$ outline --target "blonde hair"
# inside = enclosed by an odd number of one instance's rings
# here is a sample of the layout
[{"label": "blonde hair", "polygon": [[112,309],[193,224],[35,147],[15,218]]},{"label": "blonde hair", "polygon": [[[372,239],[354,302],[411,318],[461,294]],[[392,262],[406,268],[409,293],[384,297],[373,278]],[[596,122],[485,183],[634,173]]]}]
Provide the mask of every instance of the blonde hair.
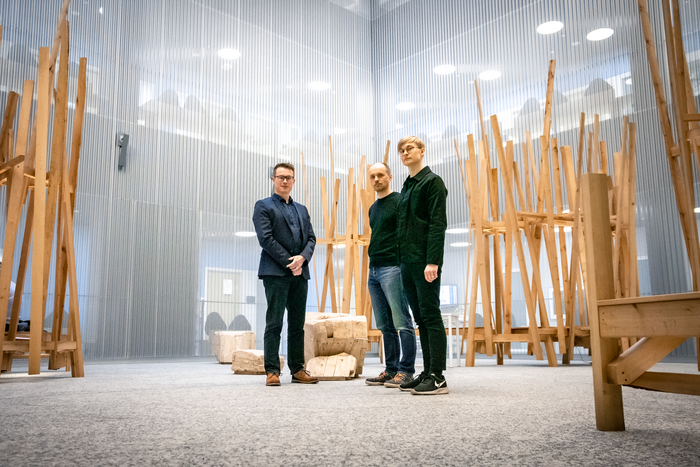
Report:
[{"label": "blonde hair", "polygon": [[415,136],[405,136],[398,142],[397,147],[397,151],[400,151],[406,144],[413,143],[417,148],[421,149],[425,149],[425,145],[421,139]]}]

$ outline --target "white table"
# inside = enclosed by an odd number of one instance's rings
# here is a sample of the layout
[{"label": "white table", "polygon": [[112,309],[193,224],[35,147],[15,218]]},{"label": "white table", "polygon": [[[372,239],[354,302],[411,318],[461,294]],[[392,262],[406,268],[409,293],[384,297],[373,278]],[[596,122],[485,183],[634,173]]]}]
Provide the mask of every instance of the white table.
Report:
[{"label": "white table", "polygon": [[[454,367],[453,360],[453,337],[459,339],[459,331],[458,320],[456,315],[450,312],[451,313],[442,313],[443,322],[447,322],[448,336],[448,345],[449,367]],[[459,367],[459,356],[457,353],[457,364]],[[454,327],[454,335],[452,330]]]}]

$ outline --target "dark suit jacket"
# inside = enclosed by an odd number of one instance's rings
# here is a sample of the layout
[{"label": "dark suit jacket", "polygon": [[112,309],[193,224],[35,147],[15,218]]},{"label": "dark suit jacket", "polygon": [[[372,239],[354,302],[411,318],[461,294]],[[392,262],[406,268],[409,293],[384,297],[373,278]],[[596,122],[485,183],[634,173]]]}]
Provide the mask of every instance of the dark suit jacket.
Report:
[{"label": "dark suit jacket", "polygon": [[[280,205],[280,201],[276,201],[272,196],[256,202],[253,216],[253,220],[259,243],[262,249],[258,272],[258,276],[279,276],[292,275],[291,270],[286,267],[290,263],[289,258],[294,255],[290,252],[294,245],[292,232]],[[310,217],[305,206],[294,202],[300,222],[302,237],[302,251],[298,253],[306,259],[302,269],[302,274],[306,281],[310,279],[308,264],[312,257],[315,248],[316,238],[312,228]]]}]

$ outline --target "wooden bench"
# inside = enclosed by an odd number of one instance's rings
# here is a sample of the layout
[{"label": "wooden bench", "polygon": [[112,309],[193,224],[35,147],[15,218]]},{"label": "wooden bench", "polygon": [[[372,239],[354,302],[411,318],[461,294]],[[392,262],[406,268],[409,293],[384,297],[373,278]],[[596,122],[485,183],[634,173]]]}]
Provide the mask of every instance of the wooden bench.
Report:
[{"label": "wooden bench", "polygon": [[[609,215],[608,176],[603,174],[587,174],[582,177],[582,199],[588,282],[587,296],[589,315],[596,421],[597,430],[606,431],[625,431],[622,397],[622,385],[670,393],[700,395],[700,375],[652,372],[647,371],[687,339],[700,336],[700,296],[698,292],[647,297],[615,298],[611,224]],[[639,341],[624,352],[620,353],[620,338],[642,337]]]}]

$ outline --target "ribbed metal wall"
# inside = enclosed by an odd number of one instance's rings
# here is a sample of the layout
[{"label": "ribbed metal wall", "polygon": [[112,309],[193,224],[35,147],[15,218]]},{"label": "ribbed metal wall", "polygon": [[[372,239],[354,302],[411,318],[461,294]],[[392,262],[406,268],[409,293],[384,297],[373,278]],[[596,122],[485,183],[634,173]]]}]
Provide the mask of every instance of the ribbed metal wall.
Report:
[{"label": "ribbed metal wall", "polygon": [[[387,138],[394,143],[407,133],[421,136],[427,143],[426,162],[445,179],[448,189],[448,227],[467,227],[469,218],[452,139],[460,140],[462,157],[467,154],[466,135],[482,138],[473,79],[486,70],[500,70],[501,77],[491,81],[479,80],[485,119],[497,113],[504,141],[511,139],[515,142],[515,159],[523,165],[520,144],[529,130],[533,136],[536,158],[539,162],[538,136],[542,133],[549,59],[556,59],[552,132],[560,146],[570,145],[576,153],[580,112],[587,112],[587,131],[593,131],[593,114],[601,115],[601,140],[607,141],[609,157],[621,147],[622,117],[627,114],[637,125],[637,232],[642,295],[690,291],[686,254],[659,123],[636,0],[523,0],[443,1],[416,0],[405,2],[374,2],[373,7],[373,82],[375,94],[376,152],[382,151]],[[695,94],[700,93],[700,3],[680,1],[685,45]],[[468,241],[467,233],[447,236],[443,284],[456,284],[461,302],[464,297],[467,248],[450,247],[451,243]],[[665,46],[660,1],[649,0],[658,53],[665,74]],[[526,317],[521,282],[513,278],[514,324],[525,325]],[[535,28],[547,21],[561,21],[565,27],[552,35],[539,35]],[[603,27],[614,29],[612,37],[595,43],[586,39],[588,32]],[[676,351],[676,356],[696,355],[692,339]],[[455,66],[455,71],[445,76],[434,73],[434,67],[447,64]],[[407,172],[399,170],[393,186],[399,190]],[[403,101],[417,104],[412,110],[399,110],[395,106]],[[400,167],[400,160],[392,146],[391,165]],[[496,151],[491,146],[492,166],[498,166]],[[543,276],[548,277],[547,261],[542,254]],[[545,295],[553,285],[544,279]],[[500,212],[506,208],[502,190]],[[486,134],[493,143],[489,121]]]},{"label": "ribbed metal wall", "polygon": [[[224,270],[241,279],[236,285],[237,302],[226,304],[226,326],[234,314],[244,314],[261,340],[265,300],[256,276],[259,251],[256,237],[238,237],[235,232],[252,231],[253,202],[270,194],[269,168],[279,161],[290,160],[297,165],[297,186],[292,196],[305,203],[300,152],[305,151],[313,221],[318,236],[323,236],[319,176],[330,178],[328,135],[333,135],[337,171],[344,172],[372,150],[371,21],[368,6],[323,1],[254,0],[115,0],[93,1],[73,0],[68,16],[71,30],[71,62],[88,57],[88,92],[75,221],[83,343],[86,358],[127,358],[194,355],[209,352],[208,345],[201,345],[208,303],[207,272]],[[37,79],[37,47],[51,45],[62,0],[7,0],[0,3],[0,22],[4,27],[0,56],[0,84],[3,112],[8,90],[20,91],[23,79]],[[130,134],[126,169],[117,170],[116,133]],[[240,59],[224,60],[217,53],[224,48],[237,49]],[[309,82],[328,82],[328,90],[311,90]],[[75,100],[75,71],[72,62],[71,101]],[[28,317],[28,288],[21,316]],[[308,304],[316,306],[316,294],[312,288]]]},{"label": "ribbed metal wall", "polygon": [[[463,142],[469,133],[480,135],[473,80],[482,70],[499,69],[500,79],[480,82],[485,115],[499,114],[504,137],[523,142],[525,130],[541,134],[548,60],[557,59],[553,129],[561,145],[577,145],[578,112],[601,114],[601,139],[607,141],[610,154],[620,145],[622,115],[628,115],[638,125],[637,221],[642,293],[655,294],[689,290],[689,281],[680,226],[674,202],[635,0],[356,1],[350,0],[73,0],[69,15],[71,31],[71,101],[75,99],[78,57],[88,57],[88,93],[75,222],[82,328],[86,358],[127,358],[194,355],[208,352],[204,339],[204,315],[214,306],[207,296],[210,272],[236,274],[239,302],[225,305],[246,316],[261,340],[265,301],[256,273],[259,251],[255,237],[236,237],[235,232],[252,231],[253,202],[269,194],[268,167],[283,159],[298,165],[295,199],[305,201],[300,153],[304,150],[308,175],[309,204],[317,236],[323,237],[319,177],[331,178],[328,135],[333,135],[336,174],[342,178],[366,154],[371,162],[381,160],[387,138],[393,142],[390,161],[395,173],[393,189],[399,190],[406,175],[395,152],[395,142],[406,134],[418,134],[428,142],[427,162],[447,182],[449,227],[468,225],[466,202],[451,143],[454,136]],[[4,0],[0,5],[0,22],[4,27],[0,56],[0,111],[4,111],[7,91],[21,92],[22,80],[36,77],[37,48],[51,45],[61,0]],[[700,8],[696,2],[682,2],[684,37],[694,88],[699,91]],[[464,294],[466,249],[448,246],[467,237],[448,235],[443,284],[456,284],[460,301]],[[659,1],[649,0],[659,55],[663,61],[665,51]],[[126,170],[117,170],[116,133],[131,135]],[[534,28],[548,20],[562,20],[565,28],[550,37],[537,34]],[[612,38],[596,43],[586,41],[586,33],[601,26],[616,30]],[[451,63],[457,70],[446,77],[434,74],[434,66]],[[218,57],[221,48],[235,48],[242,55],[234,61]],[[341,190],[338,230],[344,232],[345,192]],[[397,102],[416,102],[415,110],[398,111]],[[316,307],[316,291],[311,280],[309,311]],[[331,85],[317,92],[307,86],[319,80]],[[695,355],[693,345],[686,344],[677,355]],[[325,252],[319,249],[316,260],[321,269]]]}]

